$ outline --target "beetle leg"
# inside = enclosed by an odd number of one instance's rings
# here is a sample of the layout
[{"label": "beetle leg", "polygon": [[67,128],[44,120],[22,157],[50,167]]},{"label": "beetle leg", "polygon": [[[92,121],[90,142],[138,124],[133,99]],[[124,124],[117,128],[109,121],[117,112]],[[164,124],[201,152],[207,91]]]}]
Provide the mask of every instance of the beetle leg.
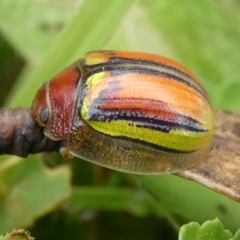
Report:
[{"label": "beetle leg", "polygon": [[66,159],[72,159],[74,157],[70,152],[68,149],[69,148],[63,147],[61,147],[60,150],[60,154]]}]

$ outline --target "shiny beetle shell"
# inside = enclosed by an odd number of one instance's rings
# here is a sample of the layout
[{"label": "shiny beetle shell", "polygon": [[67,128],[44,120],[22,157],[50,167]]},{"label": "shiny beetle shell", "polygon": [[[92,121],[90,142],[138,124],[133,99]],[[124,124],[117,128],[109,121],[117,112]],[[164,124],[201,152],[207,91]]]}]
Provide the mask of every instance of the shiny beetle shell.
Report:
[{"label": "shiny beetle shell", "polygon": [[208,95],[204,88],[196,77],[188,70],[180,64],[170,59],[152,54],[132,52],[108,51],[90,52],[67,68],[49,82],[43,85],[38,92],[32,106],[32,112],[33,116],[41,126],[45,126],[44,131],[45,135],[54,140],[66,140],[66,146],[62,151],[97,164],[120,171],[142,174],[156,174],[176,172],[190,168],[202,161],[211,150],[213,135],[213,113]]}]

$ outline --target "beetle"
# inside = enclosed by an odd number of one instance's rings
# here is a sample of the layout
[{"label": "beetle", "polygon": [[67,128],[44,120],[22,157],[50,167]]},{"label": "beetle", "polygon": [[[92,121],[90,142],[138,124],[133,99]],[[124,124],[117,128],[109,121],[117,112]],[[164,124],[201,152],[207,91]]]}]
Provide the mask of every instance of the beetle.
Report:
[{"label": "beetle", "polygon": [[88,53],[42,86],[38,91],[32,105],[32,115],[39,125],[44,127],[44,135],[53,140],[66,140],[66,144],[60,151],[64,156],[72,155],[109,168],[130,173],[145,174],[155,174],[172,173],[191,168],[203,160],[211,150],[213,143],[214,123],[213,112],[208,94],[198,79],[185,67],[171,59],[153,54],[135,52],[113,51],[98,51]]}]

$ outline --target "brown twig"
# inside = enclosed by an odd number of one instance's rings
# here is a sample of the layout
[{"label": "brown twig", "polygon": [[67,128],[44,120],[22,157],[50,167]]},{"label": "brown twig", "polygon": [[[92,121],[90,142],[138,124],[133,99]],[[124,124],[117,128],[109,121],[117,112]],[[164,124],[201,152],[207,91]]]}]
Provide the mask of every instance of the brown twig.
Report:
[{"label": "brown twig", "polygon": [[7,154],[16,155],[21,157],[25,157],[31,154],[42,152],[46,152],[59,151],[61,142],[52,141],[43,135],[43,130],[32,118],[30,113],[30,109],[26,109],[22,108],[10,109],[4,108],[0,110],[0,154]]},{"label": "brown twig", "polygon": [[215,191],[225,195],[231,198],[236,201],[240,202],[240,116],[238,113],[234,113],[225,111],[215,111],[215,129],[214,146],[212,151],[206,159],[197,166],[193,168],[176,174],[177,175],[187,179],[190,179],[199,183]]}]

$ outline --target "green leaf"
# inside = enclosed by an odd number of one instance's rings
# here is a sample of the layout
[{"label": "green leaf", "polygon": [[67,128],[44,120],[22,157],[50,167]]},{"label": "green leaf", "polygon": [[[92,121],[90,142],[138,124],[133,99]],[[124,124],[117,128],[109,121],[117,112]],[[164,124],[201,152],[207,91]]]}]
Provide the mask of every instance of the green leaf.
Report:
[{"label": "green leaf", "polygon": [[216,220],[206,222],[200,226],[198,223],[190,223],[182,226],[180,230],[179,236],[179,240],[193,240],[191,239],[198,240],[214,240],[212,239],[221,240],[229,240],[233,237],[230,231],[226,230],[224,230],[224,228],[221,222],[217,219],[214,219]]},{"label": "green leaf", "polygon": [[221,95],[221,99],[219,99],[219,104],[221,104],[222,108],[225,109],[230,109],[234,111],[239,111],[239,97],[240,87],[239,78],[237,75],[236,79],[232,79],[232,82],[230,82],[223,84]]},{"label": "green leaf", "polygon": [[195,222],[190,222],[192,223],[189,223],[185,225],[184,225],[180,228],[179,239],[180,240],[194,240],[192,239],[197,240],[198,238],[198,236],[200,228],[200,224]]},{"label": "green leaf", "polygon": [[14,157],[0,164],[0,232],[6,232],[17,227],[21,227],[28,226],[33,223],[35,219],[45,214],[53,209],[68,198],[70,195],[70,187],[69,183],[70,175],[69,171],[67,167],[63,167],[53,170],[46,169],[36,157],[31,156],[27,159],[21,159]]},{"label": "green leaf", "polygon": [[36,63],[40,61],[44,52],[50,45],[55,36],[63,27],[72,14],[77,9],[74,9],[74,0],[68,0],[68,2],[63,3],[56,1],[44,1],[44,2],[33,0],[23,0],[19,1],[11,0],[0,0],[0,28],[5,37],[9,40],[14,48],[28,61],[33,61]]},{"label": "green leaf", "polygon": [[234,236],[233,240],[234,239],[235,240],[240,240],[240,229],[239,229]]},{"label": "green leaf", "polygon": [[144,216],[150,213],[152,213],[154,208],[152,203],[147,194],[143,191],[132,191],[128,189],[121,188],[107,187],[74,187],[72,193],[71,199],[68,203],[69,207],[76,209],[76,208],[81,209],[107,210],[110,211],[126,211],[130,212],[135,215],[140,216]]}]

